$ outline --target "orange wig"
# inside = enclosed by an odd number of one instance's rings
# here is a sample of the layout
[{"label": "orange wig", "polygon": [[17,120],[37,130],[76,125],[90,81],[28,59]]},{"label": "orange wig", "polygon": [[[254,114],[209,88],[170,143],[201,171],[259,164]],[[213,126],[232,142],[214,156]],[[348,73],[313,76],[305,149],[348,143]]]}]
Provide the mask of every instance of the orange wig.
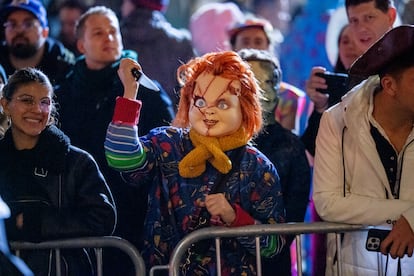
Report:
[{"label": "orange wig", "polygon": [[259,132],[262,126],[262,112],[260,102],[260,89],[248,63],[242,60],[238,54],[232,51],[222,51],[209,53],[191,60],[187,63],[180,66],[177,71],[177,78],[182,87],[180,91],[180,99],[177,113],[172,125],[178,127],[190,127],[188,115],[193,96],[196,79],[203,73],[207,73],[222,77],[227,79],[240,81],[241,85],[241,91],[237,92],[229,87],[229,91],[234,94],[239,93],[239,97],[243,118],[241,123],[250,139]]}]

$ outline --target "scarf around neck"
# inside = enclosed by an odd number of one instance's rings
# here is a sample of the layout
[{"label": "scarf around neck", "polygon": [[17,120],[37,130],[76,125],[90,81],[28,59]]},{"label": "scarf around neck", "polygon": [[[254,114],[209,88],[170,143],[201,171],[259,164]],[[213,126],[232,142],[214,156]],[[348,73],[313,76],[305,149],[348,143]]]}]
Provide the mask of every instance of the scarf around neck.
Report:
[{"label": "scarf around neck", "polygon": [[247,135],[243,127],[231,135],[221,137],[209,137],[202,135],[191,129],[189,133],[190,139],[195,147],[180,161],[178,166],[180,176],[188,178],[193,178],[201,175],[205,170],[207,161],[220,172],[224,174],[229,172],[232,168],[232,164],[230,159],[224,152],[246,145],[248,141]]}]

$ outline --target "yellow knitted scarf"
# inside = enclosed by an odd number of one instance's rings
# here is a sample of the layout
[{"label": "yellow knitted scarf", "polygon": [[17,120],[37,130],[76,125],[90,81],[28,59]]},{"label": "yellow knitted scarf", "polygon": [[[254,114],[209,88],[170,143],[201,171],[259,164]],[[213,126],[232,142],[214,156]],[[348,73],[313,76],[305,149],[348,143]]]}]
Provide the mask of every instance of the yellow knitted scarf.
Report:
[{"label": "yellow knitted scarf", "polygon": [[222,137],[209,137],[201,135],[191,128],[189,133],[190,139],[195,147],[195,148],[186,155],[179,163],[179,173],[182,177],[193,178],[201,175],[206,170],[206,161],[210,162],[216,169],[222,173],[226,173],[230,171],[232,167],[231,161],[227,155],[223,152],[234,149],[247,144],[248,140],[244,128],[240,128],[238,131],[230,135]]}]

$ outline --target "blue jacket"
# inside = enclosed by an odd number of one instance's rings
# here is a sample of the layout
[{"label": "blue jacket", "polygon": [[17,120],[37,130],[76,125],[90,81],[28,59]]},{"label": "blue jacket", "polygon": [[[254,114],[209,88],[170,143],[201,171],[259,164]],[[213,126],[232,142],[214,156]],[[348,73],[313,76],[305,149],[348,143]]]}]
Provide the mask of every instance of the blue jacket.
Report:
[{"label": "blue jacket", "polygon": [[[167,264],[172,251],[180,239],[192,231],[192,223],[199,210],[196,201],[204,198],[206,191],[210,190],[219,174],[217,170],[207,162],[206,169],[202,175],[194,178],[183,178],[178,171],[178,163],[194,148],[189,136],[189,130],[171,127],[161,127],[152,130],[148,135],[138,138],[136,128],[111,124],[109,127],[106,142],[106,150],[127,157],[130,153],[134,153],[142,146],[146,155],[145,165],[131,172],[123,172],[123,177],[129,184],[138,186],[144,183],[149,184],[148,210],[145,223],[144,238],[142,253],[148,268],[154,265]],[[273,164],[259,151],[255,147],[247,146],[244,150],[241,160],[240,168],[231,175],[225,186],[225,195],[229,202],[237,204],[254,218],[257,224],[279,223],[284,221],[284,208],[279,177]],[[222,239],[222,265],[226,276],[228,271],[232,271],[233,275],[255,275],[255,238],[245,238],[241,237],[236,239]],[[213,242],[198,256],[197,261],[192,262],[189,271],[197,271],[203,275],[214,275],[215,268]],[[268,257],[280,253],[285,243],[284,237],[280,236],[265,237],[261,237],[262,256]]]}]

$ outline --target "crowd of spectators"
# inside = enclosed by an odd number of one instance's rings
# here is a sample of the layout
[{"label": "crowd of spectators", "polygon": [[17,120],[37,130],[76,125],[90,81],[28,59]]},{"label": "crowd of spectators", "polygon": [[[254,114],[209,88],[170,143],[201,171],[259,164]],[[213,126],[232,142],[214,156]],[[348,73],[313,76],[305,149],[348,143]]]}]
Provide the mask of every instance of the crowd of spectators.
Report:
[{"label": "crowd of spectators", "polygon": [[[396,244],[406,247],[410,256],[414,246],[409,208],[412,201],[400,196],[405,179],[400,179],[404,162],[404,153],[409,150],[412,124],[409,104],[402,102],[406,88],[401,76],[412,75],[411,43],[393,49],[385,47],[385,43],[399,42],[394,31],[402,36],[411,36],[412,27],[398,28],[400,24],[412,24],[413,1],[383,0],[334,0],[324,1],[274,0],[231,1],[149,0],[5,0],[0,2],[0,19],[2,26],[0,53],[0,147],[3,151],[0,158],[0,195],[11,210],[11,216],[4,221],[9,238],[42,241],[47,239],[85,235],[115,235],[126,239],[140,250],[148,247],[146,217],[159,207],[162,214],[172,206],[160,204],[155,206],[151,187],[171,181],[171,176],[147,178],[140,175],[139,169],[160,166],[167,153],[149,143],[141,145],[143,154],[127,164],[134,172],[125,171],[124,163],[108,164],[106,142],[120,137],[107,132],[108,125],[120,123],[125,128],[137,129],[136,137],[143,137],[155,129],[161,131],[185,116],[180,108],[194,107],[203,116],[211,116],[203,109],[218,108],[222,113],[220,103],[204,106],[207,102],[200,90],[182,100],[181,94],[197,87],[197,78],[205,91],[222,86],[212,81],[204,87],[203,72],[211,73],[202,61],[222,62],[220,53],[237,64],[246,62],[263,92],[263,132],[248,140],[267,156],[275,166],[283,196],[286,215],[273,214],[278,223],[323,220],[348,223],[387,224],[382,221],[336,215],[343,208],[351,208],[356,196],[370,197],[356,188],[359,170],[349,171],[348,149],[343,149],[344,141],[336,143],[336,138],[346,133],[353,134],[353,125],[339,120],[349,118],[338,109],[348,103],[352,106],[356,100],[365,101],[368,130],[366,134],[373,142],[371,155],[378,159],[372,179],[383,183],[385,195],[377,194],[371,206],[388,206],[391,235],[388,241],[393,259],[404,255]],[[130,81],[137,84],[139,80],[125,74],[125,63],[144,72],[158,89],[140,85],[132,101],[140,104],[138,109],[126,108],[132,113],[120,117],[118,99],[124,97]],[[331,240],[324,235],[313,247],[322,250],[310,257],[312,274],[331,273],[336,262]],[[349,76],[346,101],[334,95],[323,74],[328,72],[341,73]],[[118,252],[107,251],[104,257],[107,261],[116,259],[121,268],[105,267],[105,274],[132,275],[132,265]],[[61,183],[53,177],[65,179],[71,193],[67,198],[77,204],[55,200],[57,193],[41,185]],[[290,262],[287,244],[280,256],[264,263],[265,275],[271,273],[270,266]],[[328,157],[334,159],[335,152],[343,162],[343,183],[333,176],[334,162],[326,161]],[[374,270],[345,257],[346,268],[354,266],[362,276]],[[73,166],[87,179],[78,180],[67,171],[77,159],[82,159],[86,167]],[[396,101],[394,106],[381,105],[385,112],[401,110],[387,121],[378,112],[379,100],[390,104]],[[109,147],[111,159],[124,158],[122,149]],[[374,62],[370,55],[375,47],[388,51]],[[31,268],[38,269],[33,263],[46,264],[29,254],[25,258]],[[159,170],[162,174],[174,172],[176,164],[167,164]],[[79,218],[71,214],[71,209],[91,209]],[[145,182],[135,186],[126,184],[125,176]],[[172,217],[161,217],[160,223],[168,232],[174,227],[163,221]],[[316,260],[320,254],[327,254],[327,267]],[[352,250],[352,241],[362,237],[347,236],[347,249]],[[358,97],[362,90],[373,92],[370,99]],[[24,161],[32,170],[32,174],[16,165]],[[126,125],[114,118],[132,118],[138,116]],[[258,219],[252,210],[253,218],[266,224],[271,217]],[[335,124],[347,130],[341,135],[337,134]],[[198,128],[190,124],[177,124],[185,129]],[[222,217],[225,225],[232,225],[225,213]],[[47,163],[38,159],[39,153],[48,158]],[[244,61],[233,59],[232,53],[237,53]],[[408,235],[404,240],[396,237],[400,232]],[[354,142],[351,154],[359,155]],[[279,275],[290,275],[293,270],[287,269]],[[365,205],[360,212],[369,212],[371,207]],[[368,260],[373,261],[362,253],[360,261]],[[34,197],[36,202],[28,204],[25,200]],[[53,221],[52,233],[46,223]],[[91,181],[98,185],[93,189],[89,185]],[[392,198],[398,207],[388,204]],[[61,231],[69,221],[73,225]],[[238,212],[234,204],[229,198],[230,205]],[[156,250],[165,250],[155,243]],[[148,263],[163,263],[151,259]],[[184,153],[176,162],[187,157]],[[390,269],[394,269],[394,262],[390,262]],[[380,40],[385,33],[388,39]]]}]

